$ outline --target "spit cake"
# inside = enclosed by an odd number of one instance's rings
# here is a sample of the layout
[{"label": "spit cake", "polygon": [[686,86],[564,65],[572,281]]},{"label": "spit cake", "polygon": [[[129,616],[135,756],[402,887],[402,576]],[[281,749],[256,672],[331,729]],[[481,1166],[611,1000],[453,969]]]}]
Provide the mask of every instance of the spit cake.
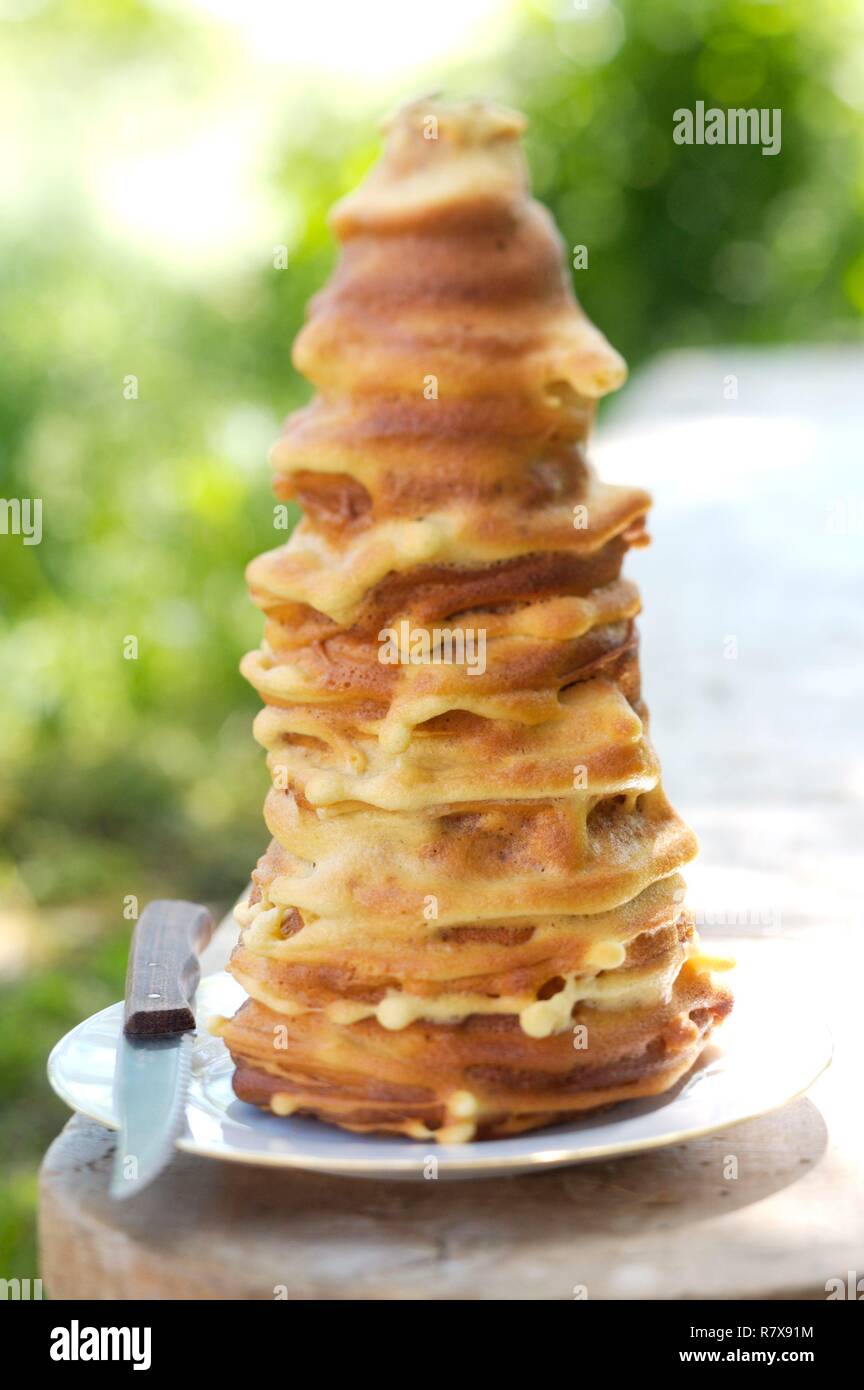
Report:
[{"label": "spit cake", "polygon": [[615,1102],[665,1092],[690,1068],[732,1001],[700,949],[679,872],[697,851],[694,836],[665,799],[640,690],[636,587],[620,573],[628,548],[645,545],[646,492],[599,481],[585,453],[597,399],[623,383],[626,366],[574,300],[561,240],[547,211],[530,197],[518,114],[482,103],[425,102],[405,106],[389,124],[386,153],[362,186],[333,209],[332,226],[343,247],[333,278],[313,300],[293,358],[317,394],[289,419],[272,453],[277,498],[300,500],[305,515],[286,544],[255,559],[248,570],[250,593],[265,616],[264,642],[242,665],[265,704],[255,728],[273,779],[263,812],[272,840],[253,874],[253,892],[236,911],[243,931],[229,967],[250,996],[234,1018],[217,1025],[235,1061],[235,1094],[278,1115],[307,1114],[347,1128],[453,1142],[510,1135]]}]

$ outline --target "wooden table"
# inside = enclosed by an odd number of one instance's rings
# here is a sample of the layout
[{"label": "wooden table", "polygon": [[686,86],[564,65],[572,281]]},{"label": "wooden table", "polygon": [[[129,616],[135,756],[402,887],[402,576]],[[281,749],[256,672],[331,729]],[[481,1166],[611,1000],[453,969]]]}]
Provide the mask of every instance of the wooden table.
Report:
[{"label": "wooden table", "polygon": [[[864,607],[860,557],[864,544],[864,498],[858,481],[863,357],[857,352],[758,353],[730,351],[660,363],[632,387],[629,403],[606,430],[601,469],[655,490],[654,548],[629,564],[647,600],[642,626],[645,684],[670,795],[704,842],[702,860],[687,877],[703,935],[743,936],[742,969],[749,952],[779,952],[809,986],[834,1027],[837,1060],[808,1096],[776,1114],[673,1149],[542,1174],[477,1182],[377,1182],[235,1167],[178,1153],[162,1180],[133,1203],[113,1205],[106,1196],[114,1135],[74,1117],[49,1151],[42,1168],[40,1229],[43,1279],[54,1298],[147,1299],[572,1299],[579,1288],[591,1299],[824,1298],[826,1280],[864,1269],[864,1159],[859,1018],[864,949],[853,893],[860,875],[864,761],[859,751]],[[224,932],[211,946],[210,968],[219,967],[228,945]],[[722,384],[733,373],[739,380],[738,401],[726,401]],[[738,1179],[724,1178],[726,1156],[738,1157]]]}]

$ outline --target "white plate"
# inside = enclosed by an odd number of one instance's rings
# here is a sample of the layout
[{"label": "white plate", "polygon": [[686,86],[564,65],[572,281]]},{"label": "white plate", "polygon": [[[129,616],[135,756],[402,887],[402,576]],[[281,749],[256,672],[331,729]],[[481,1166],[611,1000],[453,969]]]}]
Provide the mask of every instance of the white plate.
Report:
[{"label": "white plate", "polygon": [[[610,1110],[535,1133],[474,1144],[444,1146],[398,1138],[355,1135],[310,1119],[275,1117],[237,1100],[231,1088],[232,1062],[223,1042],[206,1033],[206,1020],[213,1014],[232,1015],[246,993],[224,972],[204,978],[199,986],[197,1004],[200,1034],[194,1048],[193,1072],[186,1110],[187,1133],[177,1140],[178,1147],[191,1153],[236,1162],[311,1169],[329,1173],[373,1178],[421,1176],[431,1154],[437,1159],[439,1176],[478,1177],[555,1167],[637,1152],[700,1137],[778,1108],[805,1091],[830,1062],[831,1042],[827,1028],[760,971],[762,978],[736,979],[736,1008],[694,1069],[664,1097],[623,1103]],[[73,1109],[109,1127],[117,1128],[112,1081],[124,1007],[119,1002],[81,1023],[56,1045],[48,1062],[48,1076],[54,1089]]]}]

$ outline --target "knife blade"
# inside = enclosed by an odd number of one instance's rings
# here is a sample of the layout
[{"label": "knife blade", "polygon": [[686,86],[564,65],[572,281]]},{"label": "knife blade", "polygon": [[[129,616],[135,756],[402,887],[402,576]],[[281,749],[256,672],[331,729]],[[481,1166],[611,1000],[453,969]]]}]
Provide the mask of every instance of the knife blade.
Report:
[{"label": "knife blade", "polygon": [[115,1104],[120,1128],[110,1187],[111,1196],[121,1200],[137,1194],[156,1177],[169,1160],[185,1119],[185,1101],[190,1078],[195,1019],[192,1007],[200,973],[198,955],[213,934],[213,921],[205,907],[180,900],[157,900],[146,907],[134,929],[128,963],[123,1029],[115,1066]]}]

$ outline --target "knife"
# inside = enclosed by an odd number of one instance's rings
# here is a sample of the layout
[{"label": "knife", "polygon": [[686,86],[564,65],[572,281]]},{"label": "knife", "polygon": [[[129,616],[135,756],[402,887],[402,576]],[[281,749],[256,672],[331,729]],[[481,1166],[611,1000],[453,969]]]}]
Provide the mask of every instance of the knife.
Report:
[{"label": "knife", "polygon": [[192,1006],[200,976],[199,955],[209,941],[215,926],[208,911],[201,905],[179,900],[155,900],[145,908],[133,932],[127,968],[123,1033],[118,1047],[114,1083],[115,1106],[119,1119],[119,1133],[110,1188],[111,1197],[123,1200],[139,1192],[157,1176],[172,1156],[175,1140],[185,1121],[185,1102],[190,1076],[195,1019]]}]

